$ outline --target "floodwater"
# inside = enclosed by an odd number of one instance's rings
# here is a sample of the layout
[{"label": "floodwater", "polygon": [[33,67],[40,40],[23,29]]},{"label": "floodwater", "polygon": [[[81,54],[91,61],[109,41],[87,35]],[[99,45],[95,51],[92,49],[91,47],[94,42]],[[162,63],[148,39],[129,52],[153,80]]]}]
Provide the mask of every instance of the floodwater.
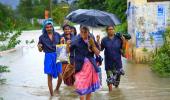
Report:
[{"label": "floodwater", "polygon": [[[43,64],[44,54],[39,52],[38,51],[36,47],[37,41],[38,38],[41,32],[42,31],[25,31],[20,38],[22,41],[21,46],[22,44],[22,48],[19,48],[12,52],[4,55],[0,56],[0,64],[6,65],[10,67],[9,68],[11,72],[3,74],[2,76],[7,79],[6,84],[2,85],[0,85],[0,98],[3,98],[5,100],[78,100],[79,98],[74,91],[73,87],[68,87],[63,84],[61,86],[59,94],[53,97],[50,97],[47,85],[47,77],[43,72]],[[126,74],[121,78],[121,82],[119,86],[119,88],[114,88],[112,92],[109,93],[108,90],[106,83],[106,76],[103,65],[102,68],[102,82],[103,86],[97,92],[93,93],[91,99],[94,100],[170,100],[170,78],[161,78],[156,75],[151,71],[149,66],[148,65],[140,64],[133,64],[126,61],[126,59],[123,59],[123,63]],[[28,45],[25,44],[25,40],[30,40],[33,39],[35,40],[35,43]],[[53,88],[55,88],[57,80],[55,78],[53,81]]]}]

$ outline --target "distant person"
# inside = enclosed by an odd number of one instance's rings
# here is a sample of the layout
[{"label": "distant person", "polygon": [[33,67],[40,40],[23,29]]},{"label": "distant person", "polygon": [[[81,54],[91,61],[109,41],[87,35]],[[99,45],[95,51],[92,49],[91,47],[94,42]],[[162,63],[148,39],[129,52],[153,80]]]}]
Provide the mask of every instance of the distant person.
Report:
[{"label": "distant person", "polygon": [[75,27],[73,26],[71,26],[71,32],[75,37],[77,35],[77,31]]},{"label": "distant person", "polygon": [[101,67],[103,59],[100,55],[95,55],[96,65],[97,65],[99,70],[98,74],[100,81],[100,85],[102,85],[102,72]]},{"label": "distant person", "polygon": [[91,94],[91,93],[96,91],[96,90],[100,88],[100,82],[97,72],[98,74],[98,70],[99,71],[95,61],[94,54],[97,55],[99,55],[100,51],[97,48],[95,44],[95,41],[90,35],[88,27],[84,26],[83,25],[80,29],[80,35],[73,41],[72,42],[70,46],[70,54],[71,52],[70,60],[71,64],[75,66],[75,83],[74,83],[76,91],[80,97],[80,100],[90,100]]},{"label": "distant person", "polygon": [[62,81],[62,67],[61,63],[57,63],[56,65],[57,54],[56,53],[56,45],[60,43],[60,37],[59,33],[55,32],[54,30],[53,23],[51,19],[48,19],[44,21],[43,26],[42,33],[43,33],[39,38],[38,46],[38,50],[41,52],[43,51],[45,53],[44,64],[44,73],[47,74],[48,84],[49,89],[51,97],[52,96],[54,95],[53,91],[52,78],[57,78],[58,76],[58,80],[57,85],[55,91],[58,91]]},{"label": "distant person", "polygon": [[118,87],[120,80],[120,76],[123,75],[124,75],[124,71],[122,65],[121,55],[124,55],[123,52],[125,48],[125,43],[126,41],[124,37],[122,35],[121,37],[116,35],[115,32],[115,30],[113,26],[107,26],[106,28],[107,36],[102,39],[101,42],[101,50],[104,50],[105,70],[106,70],[107,78],[107,84],[110,92],[111,90],[112,92],[112,85],[115,85],[113,86]]}]

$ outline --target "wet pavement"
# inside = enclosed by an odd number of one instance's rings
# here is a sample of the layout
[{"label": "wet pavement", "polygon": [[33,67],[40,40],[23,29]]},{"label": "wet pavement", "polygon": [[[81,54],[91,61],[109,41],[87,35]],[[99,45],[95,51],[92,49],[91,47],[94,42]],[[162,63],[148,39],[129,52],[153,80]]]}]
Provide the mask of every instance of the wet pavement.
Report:
[{"label": "wet pavement", "polygon": [[[37,41],[38,38],[41,32],[42,31],[25,31],[23,35],[19,38],[23,41],[22,42],[21,44],[22,48],[19,48],[12,52],[4,55],[0,57],[0,64],[6,65],[10,67],[9,68],[11,72],[3,74],[3,77],[7,79],[6,84],[2,85],[0,85],[0,97],[3,97],[4,100],[77,100],[79,99],[77,95],[75,93],[73,88],[72,87],[68,87],[63,84],[61,86],[59,94],[51,98],[49,94],[48,88],[47,85],[47,77],[43,72],[43,64],[44,54],[39,52],[38,51],[36,47]],[[123,58],[123,63],[126,74],[121,78],[121,82],[119,86],[119,88],[114,88],[112,92],[109,93],[107,88],[106,81],[106,77],[103,65],[102,68],[102,83],[103,85],[101,89],[96,92],[92,94],[92,100],[170,100],[170,78],[161,78],[156,75],[151,71],[149,66],[148,65],[140,64],[136,64],[130,63],[124,59]],[[30,39],[35,39],[35,43],[30,45],[25,45],[25,40],[32,40]],[[54,88],[56,84],[57,80],[55,79],[53,82]]]}]

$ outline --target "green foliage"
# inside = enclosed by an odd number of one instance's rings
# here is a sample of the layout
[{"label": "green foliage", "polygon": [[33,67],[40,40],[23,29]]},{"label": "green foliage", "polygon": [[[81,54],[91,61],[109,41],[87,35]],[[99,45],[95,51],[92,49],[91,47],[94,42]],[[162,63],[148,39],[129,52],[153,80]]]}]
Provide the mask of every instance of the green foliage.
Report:
[{"label": "green foliage", "polygon": [[30,44],[35,43],[34,39],[30,40],[31,41],[27,40],[25,42],[26,44]]},{"label": "green foliage", "polygon": [[106,11],[114,14],[121,20],[122,24],[117,26],[116,25],[116,30],[120,32],[127,33],[127,27],[126,14],[125,14],[127,7],[127,0],[105,0],[105,2],[106,10],[105,8]]},{"label": "green foliage", "polygon": [[148,50],[148,49],[144,47],[142,51],[145,52],[149,51]]},{"label": "green foliage", "polygon": [[[50,11],[50,1],[54,1],[52,0],[20,0],[20,1],[17,11],[18,9],[19,14],[24,18],[27,19],[23,22],[27,24],[23,26],[26,26],[23,28],[27,30],[34,29],[40,29],[41,27],[42,26],[37,23],[37,19],[44,19],[45,15],[45,10],[46,10]],[[63,2],[59,4],[56,3],[58,2],[52,2],[52,16],[51,16],[54,20],[56,23],[61,25],[62,24],[65,17],[68,14],[69,6],[68,4]],[[32,19],[34,19],[34,24],[32,24],[30,23],[30,19],[34,18]],[[49,16],[51,15],[51,11],[50,13]],[[66,7],[68,8],[65,8]]]},{"label": "green foliage", "polygon": [[127,8],[127,0],[79,0],[78,2],[78,6],[79,8],[88,9],[97,9],[110,12],[110,13],[114,13],[115,14],[120,18],[122,22],[125,22],[126,21],[126,17],[125,13]]},{"label": "green foliage", "polygon": [[0,41],[4,41],[7,40],[9,33],[1,33],[0,36]]},{"label": "green foliage", "polygon": [[105,0],[105,5],[106,3],[105,7],[106,5],[106,11],[116,14],[118,17],[119,18],[121,19],[122,23],[126,22],[126,17],[125,13],[127,8],[127,0]]},{"label": "green foliage", "polygon": [[21,35],[21,31],[20,30],[16,30],[18,31],[13,34],[12,35],[9,39],[9,41],[7,47],[9,49],[13,48],[22,41],[16,39]]},{"label": "green foliage", "polygon": [[15,16],[14,17],[15,13],[10,7],[2,5],[1,3],[0,5],[0,15],[3,15],[1,16],[0,17],[0,51],[6,50],[14,47],[21,42],[19,41],[21,40],[17,40],[17,39],[21,34],[21,29],[18,27],[22,26],[20,22],[20,20],[18,20]]},{"label": "green foliage", "polygon": [[1,65],[0,66],[0,84],[5,84],[3,83],[7,80],[3,78],[2,79],[1,74],[6,72],[10,72],[7,66]]},{"label": "green foliage", "polygon": [[30,22],[31,21],[24,18],[22,18],[20,23],[23,25],[20,25],[20,28],[23,30],[30,30],[41,29],[41,25],[38,23],[36,18],[33,18],[34,22],[33,24]]},{"label": "green foliage", "polygon": [[3,45],[0,45],[0,51],[3,51],[8,49],[7,46]]},{"label": "green foliage", "polygon": [[168,28],[165,34],[166,37],[164,38],[166,38],[164,44],[161,48],[157,49],[156,50],[155,54],[153,56],[152,66],[152,70],[157,73],[161,76],[170,76],[170,41],[169,43],[170,35],[170,28]]},{"label": "green foliage", "polygon": [[55,6],[54,6],[52,14],[53,16],[54,22],[60,25],[62,25],[64,21],[66,15],[68,14],[69,10],[69,6],[66,4],[59,4]]},{"label": "green foliage", "polygon": [[9,72],[10,72],[7,66],[3,65],[0,65],[0,73]]},{"label": "green foliage", "polygon": [[44,18],[44,12],[45,10],[49,10],[49,4],[50,0],[20,0],[20,1],[19,5],[17,9],[22,16],[23,17],[28,19],[35,18]]},{"label": "green foliage", "polygon": [[[0,3],[0,29],[2,32],[7,31],[5,30],[9,28],[13,25],[10,25],[13,23],[7,23],[5,22],[9,22],[11,18],[11,15],[12,17],[14,13],[10,7],[6,6],[5,6]],[[9,31],[10,31],[10,30],[9,29]]]},{"label": "green foliage", "polygon": [[105,2],[107,0],[79,0],[78,3],[78,7],[82,9],[94,9],[105,10],[106,7]]},{"label": "green foliage", "polygon": [[20,0],[20,2],[18,8],[19,13],[24,17],[28,18],[32,18],[33,14],[32,15],[33,7],[32,0]]},{"label": "green foliage", "polygon": [[127,22],[125,22],[115,27],[116,32],[118,32],[125,33],[126,35],[127,31]]}]

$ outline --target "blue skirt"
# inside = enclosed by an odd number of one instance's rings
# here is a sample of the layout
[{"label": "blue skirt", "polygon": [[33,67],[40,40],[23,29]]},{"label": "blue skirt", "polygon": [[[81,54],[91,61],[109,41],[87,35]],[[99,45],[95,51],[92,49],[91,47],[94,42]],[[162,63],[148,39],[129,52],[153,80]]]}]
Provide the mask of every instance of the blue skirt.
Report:
[{"label": "blue skirt", "polygon": [[59,74],[63,73],[62,72],[62,63],[60,62],[56,63],[57,56],[56,52],[51,52],[53,53],[45,53],[44,66],[44,73],[50,75],[54,78],[57,78]]}]

